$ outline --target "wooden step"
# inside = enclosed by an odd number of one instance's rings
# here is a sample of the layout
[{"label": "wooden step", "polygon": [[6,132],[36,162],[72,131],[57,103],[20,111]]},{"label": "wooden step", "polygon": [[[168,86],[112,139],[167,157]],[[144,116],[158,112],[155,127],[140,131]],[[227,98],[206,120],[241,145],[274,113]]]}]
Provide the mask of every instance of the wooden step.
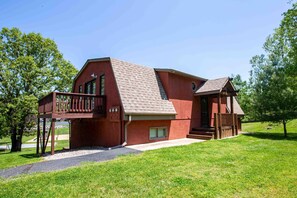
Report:
[{"label": "wooden step", "polygon": [[215,130],[215,128],[213,127],[209,127],[211,128],[192,128],[192,131],[196,131],[209,132],[214,132]]},{"label": "wooden step", "polygon": [[214,132],[205,131],[207,132],[201,131],[190,131],[189,135],[190,134],[203,135],[208,135],[213,136],[214,134]]},{"label": "wooden step", "polygon": [[189,134],[188,133],[187,138],[198,139],[209,140],[213,138],[212,136],[206,135],[199,135],[193,134]]}]

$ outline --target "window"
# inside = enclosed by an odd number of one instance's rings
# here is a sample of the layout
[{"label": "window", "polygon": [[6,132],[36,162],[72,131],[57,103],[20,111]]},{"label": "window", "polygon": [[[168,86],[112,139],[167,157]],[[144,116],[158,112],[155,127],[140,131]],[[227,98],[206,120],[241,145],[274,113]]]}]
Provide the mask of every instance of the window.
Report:
[{"label": "window", "polygon": [[196,91],[196,89],[197,87],[195,82],[192,82],[192,90],[195,91]]},{"label": "window", "polygon": [[83,92],[82,87],[82,85],[79,85],[79,91],[78,89],[79,93],[82,93]]},{"label": "window", "polygon": [[150,133],[149,135],[150,139],[154,139],[165,138],[167,135],[167,128],[165,127],[154,127],[150,128]]},{"label": "window", "polygon": [[[85,93],[88,94],[96,94],[96,79],[95,79],[91,81],[90,81],[85,84]],[[84,97],[85,101],[85,108],[90,109],[94,109],[95,105],[95,101],[93,97]]]},{"label": "window", "polygon": [[96,94],[96,81],[94,80],[92,81],[91,81],[87,83],[86,82],[85,89],[85,93],[88,94]]},{"label": "window", "polygon": [[105,89],[105,75],[104,74],[100,76],[100,95],[104,95]]}]

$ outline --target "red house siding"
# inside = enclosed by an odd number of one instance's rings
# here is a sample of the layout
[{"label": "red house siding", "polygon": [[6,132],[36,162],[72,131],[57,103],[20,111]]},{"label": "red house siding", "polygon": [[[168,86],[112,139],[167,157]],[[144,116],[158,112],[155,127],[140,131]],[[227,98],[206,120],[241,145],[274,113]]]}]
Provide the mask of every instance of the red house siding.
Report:
[{"label": "red house siding", "polygon": [[[163,71],[158,71],[159,76],[168,98],[173,104],[177,113],[175,120],[147,120],[137,121],[133,120],[128,126],[127,135],[127,141],[128,145],[147,143],[163,140],[169,140],[173,139],[184,138],[188,135],[192,128],[196,128],[201,127],[201,114],[200,97],[193,94],[192,83],[194,83],[198,89],[202,82],[196,78],[190,77]],[[97,76],[96,81],[96,94],[99,95],[100,79],[100,75],[105,74],[105,89],[107,114],[106,118],[94,119],[78,119],[72,120],[71,129],[71,148],[87,146],[103,146],[107,147],[119,145],[124,142],[124,124],[128,122],[123,120],[121,101],[112,69],[109,61],[101,61],[97,62],[89,62],[75,81],[73,91],[78,93],[80,84],[85,92],[85,83],[95,79],[90,75],[94,74]],[[214,113],[218,113],[218,103],[217,96],[208,96],[210,126],[214,126]],[[149,131],[150,127],[166,127],[168,133],[165,139],[149,139]],[[108,110],[113,107],[119,107],[120,110],[119,117],[110,114]],[[221,112],[226,113],[226,98],[222,98]],[[115,116],[118,119],[114,120]]]},{"label": "red house siding", "polygon": [[[106,118],[96,119],[77,119],[72,121],[71,130],[71,148],[86,146],[113,146],[118,145],[122,143],[121,138],[122,138],[121,129],[121,122],[111,122],[108,118],[108,114]],[[78,92],[79,85],[82,85],[84,93],[85,89],[85,84],[93,79],[91,75],[93,74],[97,75],[96,82],[96,94],[99,95],[100,75],[105,74],[105,95],[107,96],[106,107],[107,110],[112,107],[117,106],[121,106],[120,99],[115,80],[111,66],[109,61],[105,61],[103,62],[90,62],[85,68],[75,81],[74,86],[74,92]]]},{"label": "red house siding", "polygon": [[[127,136],[128,141],[128,145],[139,144],[154,142],[162,140],[168,140],[171,134],[170,128],[171,122],[170,120],[154,120],[156,121],[151,120],[149,121],[132,121],[128,126],[128,132]],[[158,139],[151,140],[149,137],[149,129],[152,127],[166,127],[167,129],[167,133],[168,133],[166,138]]]},{"label": "red house siding", "polygon": [[185,138],[191,129],[195,127],[200,127],[201,118],[200,111],[200,101],[199,103],[200,98],[193,95],[194,92],[192,88],[192,83],[195,83],[197,87],[203,82],[196,79],[183,76],[171,73],[165,72],[158,72],[162,83],[165,90],[168,98],[173,104],[177,113],[176,120],[171,120],[170,134],[169,139]]},{"label": "red house siding", "polygon": [[[217,95],[212,95],[214,96],[209,96],[209,103],[210,107],[209,105],[210,119],[210,126],[214,127],[214,114],[217,113],[218,113],[218,100]],[[227,108],[226,110],[227,104],[227,99],[226,97],[222,97],[221,100],[221,113],[227,113]]]}]

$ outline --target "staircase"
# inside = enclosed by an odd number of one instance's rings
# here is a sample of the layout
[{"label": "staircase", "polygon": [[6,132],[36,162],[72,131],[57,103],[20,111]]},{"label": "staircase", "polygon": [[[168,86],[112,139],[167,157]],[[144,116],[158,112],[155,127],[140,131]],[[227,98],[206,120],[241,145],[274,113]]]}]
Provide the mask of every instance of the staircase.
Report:
[{"label": "staircase", "polygon": [[188,135],[187,134],[187,138],[197,139],[201,139],[206,140],[214,139],[214,133],[215,129],[213,128],[192,128],[192,129]]}]

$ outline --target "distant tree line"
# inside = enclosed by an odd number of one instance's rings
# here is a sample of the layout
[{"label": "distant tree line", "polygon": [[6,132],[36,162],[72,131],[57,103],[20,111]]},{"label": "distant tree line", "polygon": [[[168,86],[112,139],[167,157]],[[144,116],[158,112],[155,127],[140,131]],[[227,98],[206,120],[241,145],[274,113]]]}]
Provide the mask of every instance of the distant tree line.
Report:
[{"label": "distant tree line", "polygon": [[287,136],[287,132],[286,125],[288,121],[297,118],[297,3],[294,3],[290,9],[283,14],[283,18],[278,28],[272,34],[268,36],[263,46],[265,53],[263,54],[254,56],[250,61],[252,68],[249,81],[242,80],[240,75],[233,76],[234,80],[233,82],[236,87],[241,90],[238,99],[246,115],[245,120],[249,121],[254,120],[261,121],[282,122],[284,130],[284,135]]}]

